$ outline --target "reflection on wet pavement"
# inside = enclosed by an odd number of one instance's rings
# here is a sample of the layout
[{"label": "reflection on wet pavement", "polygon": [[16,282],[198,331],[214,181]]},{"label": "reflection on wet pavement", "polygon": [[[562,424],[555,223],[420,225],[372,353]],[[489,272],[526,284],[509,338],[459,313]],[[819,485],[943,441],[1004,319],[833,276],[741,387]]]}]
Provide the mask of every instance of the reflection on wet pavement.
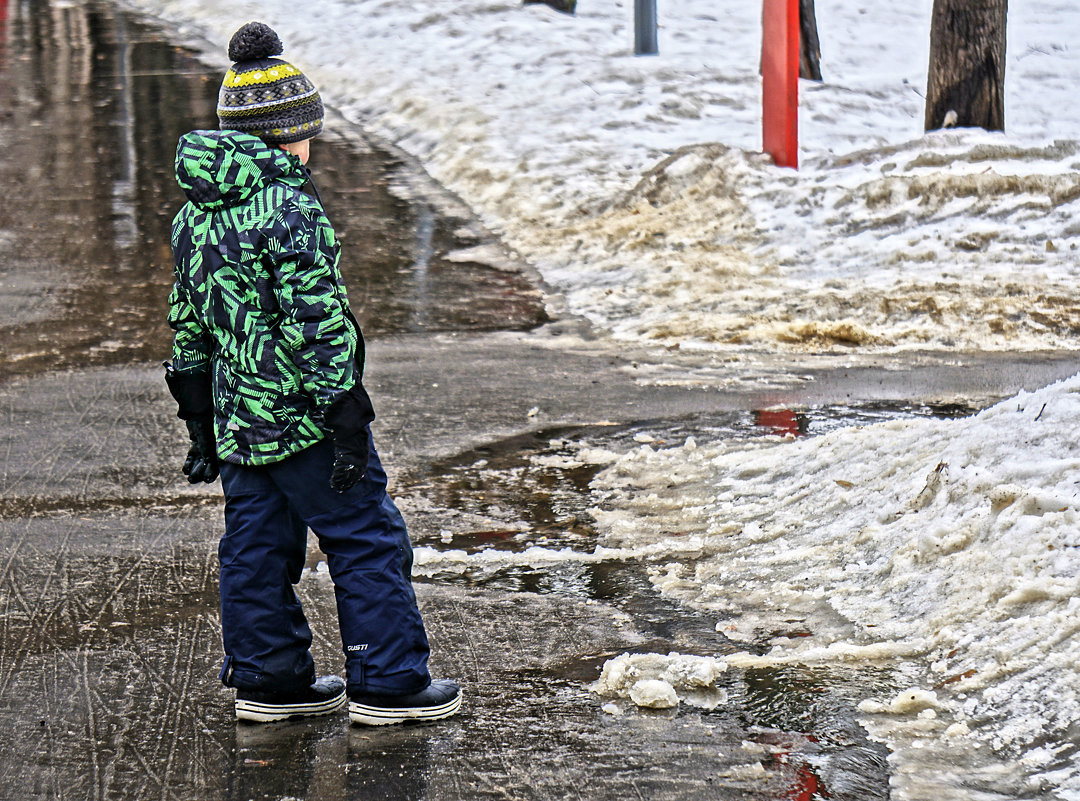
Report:
[{"label": "reflection on wet pavement", "polygon": [[[216,127],[215,105],[220,76],[106,2],[51,3],[31,0],[4,8],[6,33],[0,68],[0,138],[6,151],[0,170],[3,186],[16,188],[0,208],[0,378],[52,369],[159,359],[168,355],[169,332],[163,321],[172,272],[168,226],[183,200],[171,174],[177,136],[196,127]],[[348,144],[331,130],[313,148],[312,166],[330,215],[343,242],[343,270],[354,306],[368,336],[414,331],[526,329],[547,320],[539,293],[520,272],[460,256],[461,249],[480,244],[484,233],[469,221],[438,216],[424,200],[405,201],[391,187],[405,180],[406,166],[375,148]]]}]

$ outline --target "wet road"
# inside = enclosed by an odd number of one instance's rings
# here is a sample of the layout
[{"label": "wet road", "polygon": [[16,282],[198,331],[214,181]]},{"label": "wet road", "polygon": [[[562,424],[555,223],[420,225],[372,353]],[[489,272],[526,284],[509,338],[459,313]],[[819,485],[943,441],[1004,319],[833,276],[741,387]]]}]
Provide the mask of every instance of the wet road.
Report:
[{"label": "wet road", "polygon": [[[195,127],[216,127],[215,104],[220,75],[103,4],[23,3],[11,7],[0,97],[1,181],[16,190],[0,211],[0,243],[9,255],[0,266],[0,356],[5,378],[50,369],[127,363],[168,353],[168,332],[160,326],[171,278],[169,223],[181,204],[171,169],[178,135]],[[362,140],[331,132],[315,147],[311,165],[343,244],[342,265],[355,311],[368,334],[530,328],[547,319],[537,289],[519,273],[470,260],[467,250],[480,242],[475,225],[441,214],[421,200],[406,201],[410,179],[394,156],[365,147]]]},{"label": "wet road", "polygon": [[[604,713],[588,688],[604,659],[629,650],[721,655],[734,650],[708,619],[658,598],[647,581],[647,563],[612,562],[422,576],[417,591],[433,644],[433,671],[462,681],[467,699],[462,715],[441,725],[382,731],[350,727],[343,718],[260,727],[234,723],[229,693],[217,683],[220,637],[216,598],[216,543],[222,519],[219,489],[186,485],[176,470],[186,446],[155,364],[169,352],[164,312],[170,277],[168,222],[181,202],[170,175],[176,135],[212,123],[218,75],[108,3],[0,2],[0,175],[20,201],[0,205],[0,790],[9,799],[796,799],[887,798],[885,750],[866,741],[851,702],[894,679],[876,668],[846,671],[798,668],[728,672],[723,680],[730,702],[714,711]],[[559,442],[626,447],[641,430],[746,437],[789,431],[803,435],[884,416],[963,413],[988,399],[1077,371],[1071,354],[982,359],[970,365],[947,354],[904,364],[838,370],[759,361],[718,376],[571,336],[585,327],[567,319],[552,325],[537,283],[507,260],[477,223],[403,161],[340,126],[317,144],[312,165],[344,244],[346,278],[370,341],[369,383],[380,415],[376,433],[418,545],[478,550],[545,544],[591,549],[589,470],[558,467]],[[313,548],[299,591],[316,633],[315,656],[325,670],[341,669],[331,589]]]}]

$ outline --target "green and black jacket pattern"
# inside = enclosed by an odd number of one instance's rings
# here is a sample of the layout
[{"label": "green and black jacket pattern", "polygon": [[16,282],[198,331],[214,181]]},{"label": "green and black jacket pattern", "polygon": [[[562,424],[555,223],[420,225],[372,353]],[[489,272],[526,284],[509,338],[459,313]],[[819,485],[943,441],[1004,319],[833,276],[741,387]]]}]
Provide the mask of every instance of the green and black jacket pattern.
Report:
[{"label": "green and black jacket pattern", "polygon": [[327,435],[323,414],[330,404],[362,378],[363,338],[350,312],[338,265],[340,246],[318,200],[301,191],[309,176],[299,159],[248,134],[234,131],[197,131],[181,136],[176,159],[176,176],[189,201],[175,217],[171,228],[176,280],[170,298],[169,324],[174,331],[173,368],[181,374],[211,370],[218,454],[225,461],[248,465],[271,464],[312,445]]}]

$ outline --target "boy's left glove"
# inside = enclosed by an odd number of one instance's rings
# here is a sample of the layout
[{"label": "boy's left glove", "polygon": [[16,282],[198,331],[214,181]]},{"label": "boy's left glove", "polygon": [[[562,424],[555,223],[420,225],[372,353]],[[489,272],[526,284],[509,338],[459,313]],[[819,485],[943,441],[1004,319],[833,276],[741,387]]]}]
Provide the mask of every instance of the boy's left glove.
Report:
[{"label": "boy's left glove", "polygon": [[341,395],[325,411],[325,420],[332,432],[334,444],[334,458],[330,486],[335,491],[341,493],[351,488],[366,475],[369,457],[370,437],[368,427],[375,417],[370,399],[361,383],[357,381],[352,388]]},{"label": "boy's left glove", "polygon": [[186,421],[191,443],[188,454],[182,467],[182,472],[192,484],[200,482],[211,483],[218,477],[219,469],[213,418],[204,416]]},{"label": "boy's left glove", "polygon": [[179,373],[170,364],[165,363],[166,372],[165,379],[170,392],[178,404],[178,417],[185,420],[191,442],[190,448],[182,468],[182,473],[187,476],[190,483],[206,482],[211,484],[218,476],[219,472],[214,425],[211,378],[209,371]]}]

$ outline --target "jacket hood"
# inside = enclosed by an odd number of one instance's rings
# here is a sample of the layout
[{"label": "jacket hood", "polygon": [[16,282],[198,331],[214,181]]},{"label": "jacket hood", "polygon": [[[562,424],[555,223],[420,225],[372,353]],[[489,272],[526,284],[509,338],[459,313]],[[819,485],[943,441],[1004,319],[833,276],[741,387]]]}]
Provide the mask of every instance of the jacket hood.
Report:
[{"label": "jacket hood", "polygon": [[175,162],[176,180],[190,201],[201,209],[214,210],[231,207],[244,202],[262,188],[276,181],[282,181],[301,187],[307,180],[306,173],[299,159],[276,147],[268,145],[254,135],[228,130],[204,130],[184,134],[179,141]]}]

